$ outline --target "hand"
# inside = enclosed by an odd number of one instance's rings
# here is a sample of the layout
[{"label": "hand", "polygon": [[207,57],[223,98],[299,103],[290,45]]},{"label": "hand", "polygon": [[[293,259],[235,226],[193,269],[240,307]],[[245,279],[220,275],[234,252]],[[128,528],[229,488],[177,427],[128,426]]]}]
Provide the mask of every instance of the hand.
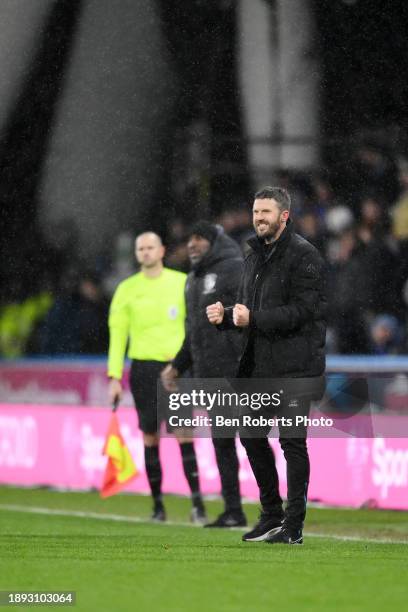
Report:
[{"label": "hand", "polygon": [[211,324],[218,325],[222,323],[224,315],[224,308],[221,302],[217,302],[206,307],[206,312],[208,319]]},{"label": "hand", "polygon": [[122,385],[120,380],[112,378],[109,383],[108,396],[109,394],[109,400],[112,405],[117,401],[119,402],[122,398],[123,394],[123,390]]},{"label": "hand", "polygon": [[244,305],[240,304],[236,304],[233,309],[233,321],[235,326],[240,327],[247,327],[249,324],[249,318],[250,312],[248,308]]},{"label": "hand", "polygon": [[177,391],[177,386],[176,382],[175,382],[179,375],[178,371],[172,364],[168,364],[161,372],[160,375],[161,381],[164,388],[167,392],[172,392]]}]

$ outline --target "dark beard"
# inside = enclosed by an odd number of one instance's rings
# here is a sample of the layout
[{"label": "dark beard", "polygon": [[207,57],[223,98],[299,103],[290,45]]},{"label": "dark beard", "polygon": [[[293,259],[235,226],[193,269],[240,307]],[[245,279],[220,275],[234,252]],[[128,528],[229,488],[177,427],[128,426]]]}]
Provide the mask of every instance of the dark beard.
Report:
[{"label": "dark beard", "polygon": [[269,226],[269,230],[267,233],[263,234],[258,234],[257,228],[255,226],[255,231],[258,237],[266,242],[267,241],[273,241],[274,238],[280,227],[280,223],[277,221],[276,223],[272,224]]}]

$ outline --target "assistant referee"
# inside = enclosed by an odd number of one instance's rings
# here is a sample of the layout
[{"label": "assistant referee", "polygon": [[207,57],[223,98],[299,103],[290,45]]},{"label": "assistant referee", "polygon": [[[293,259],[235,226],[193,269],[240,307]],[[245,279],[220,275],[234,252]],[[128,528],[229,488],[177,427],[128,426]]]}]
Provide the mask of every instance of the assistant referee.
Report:
[{"label": "assistant referee", "polygon": [[[110,335],[108,365],[108,375],[110,379],[109,396],[111,402],[121,398],[123,391],[122,384],[123,366],[127,346],[129,341],[128,355],[131,359],[130,385],[139,419],[139,426],[143,433],[146,471],[154,504],[152,518],[156,521],[166,521],[166,513],[162,498],[162,472],[159,454],[159,429],[165,415],[158,414],[157,403],[157,384],[161,371],[176,355],[184,340],[186,314],[184,292],[186,277],[184,273],[163,267],[164,247],[160,237],[151,231],[137,236],[135,243],[135,254],[141,270],[119,284],[112,299],[109,316],[109,327]],[[190,487],[193,505],[191,518],[194,523],[206,523],[205,511],[200,491],[196,456],[192,438],[186,438],[176,431],[176,435],[180,444],[184,473]]]}]

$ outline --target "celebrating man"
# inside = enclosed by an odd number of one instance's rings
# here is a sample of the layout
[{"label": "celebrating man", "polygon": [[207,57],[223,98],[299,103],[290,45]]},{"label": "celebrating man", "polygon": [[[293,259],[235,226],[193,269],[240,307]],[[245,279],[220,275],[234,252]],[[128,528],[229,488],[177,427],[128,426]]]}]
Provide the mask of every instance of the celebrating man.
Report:
[{"label": "celebrating man", "polygon": [[[247,256],[238,298],[234,308],[226,309],[220,301],[207,307],[208,320],[222,329],[239,328],[243,333],[243,349],[238,372],[240,378],[266,379],[275,377],[291,379],[314,378],[320,382],[325,369],[325,316],[326,300],[324,295],[322,275],[323,261],[315,247],[294,232],[290,217],[290,196],[286,190],[276,187],[266,187],[254,195],[253,220],[256,236],[248,241],[251,250]],[[248,436],[246,431],[241,432],[241,441],[245,448],[260,491],[261,515],[253,530],[243,536],[244,541],[265,541],[272,543],[301,544],[310,470],[305,427],[298,427],[295,432],[279,427],[280,441],[287,464],[287,508],[283,513],[275,460],[266,432],[260,436]],[[291,398],[290,393],[282,402],[279,412],[282,416],[304,415],[309,413],[310,396]]]}]

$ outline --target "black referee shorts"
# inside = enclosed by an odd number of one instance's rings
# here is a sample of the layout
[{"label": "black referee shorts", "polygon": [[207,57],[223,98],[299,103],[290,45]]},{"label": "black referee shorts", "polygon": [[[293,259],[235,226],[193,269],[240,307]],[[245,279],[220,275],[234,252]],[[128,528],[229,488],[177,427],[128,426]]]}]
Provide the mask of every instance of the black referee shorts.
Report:
[{"label": "black referee shorts", "polygon": [[139,420],[139,427],[143,433],[148,434],[158,433],[162,422],[166,419],[166,412],[159,411],[157,397],[157,386],[161,371],[169,362],[133,360],[131,365],[130,376],[130,387],[134,400]]}]

